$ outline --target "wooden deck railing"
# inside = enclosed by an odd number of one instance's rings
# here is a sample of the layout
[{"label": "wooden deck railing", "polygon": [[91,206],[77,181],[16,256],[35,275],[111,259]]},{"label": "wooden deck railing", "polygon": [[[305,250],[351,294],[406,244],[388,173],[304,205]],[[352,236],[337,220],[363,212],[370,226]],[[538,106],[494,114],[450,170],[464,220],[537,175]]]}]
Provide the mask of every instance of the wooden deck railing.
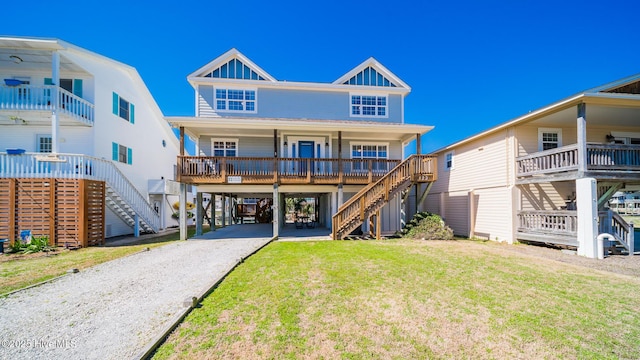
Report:
[{"label": "wooden deck railing", "polygon": [[161,222],[159,216],[147,200],[147,196],[142,194],[117,167],[112,161],[81,154],[57,154],[54,161],[46,160],[47,153],[27,153],[19,155],[11,155],[4,153],[0,153],[0,178],[50,178],[73,179],[85,179],[105,181],[108,187],[121,197],[136,214],[155,231],[159,230]]},{"label": "wooden deck railing", "polygon": [[[537,152],[529,155],[517,158],[517,176],[522,177],[538,175],[543,175],[577,170],[579,166],[578,159],[578,148],[577,143],[559,148]],[[586,149],[587,160],[586,169],[596,171],[640,171],[640,146],[636,145],[602,144],[587,144]]]},{"label": "wooden deck railing", "polygon": [[531,210],[527,211],[519,211],[517,215],[518,221],[518,232],[532,232],[555,235],[560,235],[577,237],[577,219],[578,221],[577,211],[573,210],[552,211],[544,210]]},{"label": "wooden deck railing", "polygon": [[179,181],[190,183],[256,184],[267,183],[277,183],[352,184],[365,184],[370,183],[381,177],[398,164],[401,160],[371,159],[340,159],[279,158],[240,157],[178,156],[178,165]]},{"label": "wooden deck railing", "polygon": [[340,239],[347,235],[365,221],[366,218],[370,216],[378,210],[399,192],[407,188],[413,182],[428,182],[437,180],[437,158],[432,156],[424,155],[413,155],[388,172],[374,183],[364,188],[344,203],[332,217],[332,229],[333,239]]},{"label": "wooden deck railing", "polygon": [[[56,88],[52,85],[30,85],[8,86],[0,85],[0,110],[52,110],[54,91]],[[93,125],[94,121],[94,104],[75,95],[61,88],[58,88],[57,104],[58,110],[61,114],[66,114],[75,119],[89,125]]]},{"label": "wooden deck railing", "polygon": [[606,211],[601,211],[598,213],[599,219],[599,233],[607,233],[613,236],[629,253],[629,255],[633,255],[634,251],[634,225],[628,223],[617,213],[611,210]]}]

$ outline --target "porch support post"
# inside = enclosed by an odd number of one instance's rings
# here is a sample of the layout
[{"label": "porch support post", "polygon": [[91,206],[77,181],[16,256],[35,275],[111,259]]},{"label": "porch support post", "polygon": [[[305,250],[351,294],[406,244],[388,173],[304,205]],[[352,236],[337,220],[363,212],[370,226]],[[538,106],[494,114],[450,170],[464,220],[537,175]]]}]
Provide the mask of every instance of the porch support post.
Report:
[{"label": "porch support post", "polygon": [[277,129],[274,129],[273,132],[273,144],[274,158],[277,158],[278,156],[277,147],[278,149],[277,140]]},{"label": "porch support post", "polygon": [[[341,189],[344,174],[342,162],[342,132],[338,130],[338,168],[339,184],[339,189]],[[338,208],[342,203],[343,202],[339,199]]]},{"label": "porch support post", "polygon": [[475,198],[475,192],[472,188],[468,193],[469,215],[469,238],[474,238],[475,236],[476,203]]},{"label": "porch support post", "polygon": [[222,224],[221,224],[223,228],[226,227],[226,208],[227,210],[226,203],[226,194],[222,192],[221,197],[222,210],[221,214],[222,216],[221,220]]},{"label": "porch support post", "polygon": [[578,177],[583,176],[587,169],[587,163],[586,140],[586,104],[582,103],[577,105],[577,134],[578,156]]},{"label": "porch support post", "polygon": [[578,220],[577,236],[578,238],[578,255],[584,256],[590,258],[597,258],[597,247],[598,223],[597,200],[597,183],[595,179],[591,178],[581,178],[576,180],[576,200]]},{"label": "porch support post", "polygon": [[59,88],[59,73],[60,59],[58,51],[52,51],[52,82],[53,88],[51,94],[51,103],[52,113],[51,117],[52,147],[52,153],[55,154],[59,152],[59,127],[58,110]]},{"label": "porch support post", "polygon": [[280,198],[279,193],[278,184],[274,182],[273,187],[273,202],[272,211],[273,233],[273,237],[279,237],[279,220],[280,216],[279,209]]},{"label": "porch support post", "polygon": [[183,183],[180,183],[180,187],[179,210],[179,220],[180,236],[180,240],[187,240],[187,212],[186,208],[187,196],[187,185]]},{"label": "porch support post", "polygon": [[161,221],[161,227],[163,230],[166,229],[166,210],[165,208],[167,204],[167,195],[165,190],[162,195],[161,205],[159,206]]},{"label": "porch support post", "polygon": [[421,134],[417,133],[419,134],[416,134],[416,154],[419,155],[421,154]]},{"label": "porch support post", "polygon": [[184,127],[182,126],[180,126],[179,131],[180,150],[180,156],[184,156],[185,144],[185,134]]},{"label": "porch support post", "polygon": [[134,216],[134,237],[136,237],[136,238],[140,236],[140,221],[138,213],[135,213]]},{"label": "porch support post", "polygon": [[198,236],[203,234],[203,220],[204,216],[203,199],[203,193],[201,192],[197,192],[196,197],[196,235],[199,235]]}]

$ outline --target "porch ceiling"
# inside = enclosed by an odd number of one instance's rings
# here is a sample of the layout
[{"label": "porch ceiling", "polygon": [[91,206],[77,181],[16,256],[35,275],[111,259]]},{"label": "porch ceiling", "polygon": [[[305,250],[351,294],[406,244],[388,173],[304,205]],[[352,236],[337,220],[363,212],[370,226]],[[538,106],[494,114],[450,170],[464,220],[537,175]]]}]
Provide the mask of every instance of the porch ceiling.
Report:
[{"label": "porch ceiling", "polygon": [[277,128],[279,132],[313,134],[331,134],[334,138],[338,136],[338,132],[342,131],[342,139],[356,138],[360,139],[365,138],[378,140],[394,140],[407,141],[414,138],[416,134],[423,134],[431,130],[433,126],[356,121],[288,119],[222,118],[186,117],[167,117],[166,120],[174,127],[184,127],[186,132],[192,136],[196,137],[212,135],[219,136],[273,136],[273,130]]},{"label": "porch ceiling", "polygon": [[[40,71],[51,72],[52,62],[52,51],[33,48],[34,47],[19,48],[5,47],[7,42],[0,42],[0,69],[10,72],[17,72]],[[84,69],[67,59],[62,55],[60,58],[60,72],[87,73]],[[9,56],[17,56],[22,62],[17,63]]]},{"label": "porch ceiling", "polygon": [[[640,102],[638,107],[615,107],[599,105],[587,104],[586,109],[586,116],[588,125],[600,126],[605,125],[609,126],[632,127],[637,127],[640,123]],[[531,122],[532,125],[543,127],[576,127],[577,111],[576,107],[572,107],[551,114]]]}]

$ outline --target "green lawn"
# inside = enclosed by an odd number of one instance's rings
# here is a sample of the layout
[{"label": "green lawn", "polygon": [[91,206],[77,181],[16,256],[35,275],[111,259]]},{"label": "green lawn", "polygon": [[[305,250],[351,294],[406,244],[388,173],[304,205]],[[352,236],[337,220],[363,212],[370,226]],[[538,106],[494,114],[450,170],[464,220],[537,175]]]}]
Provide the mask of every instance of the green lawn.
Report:
[{"label": "green lawn", "polygon": [[155,358],[323,359],[385,359],[480,358],[493,359],[516,358],[539,359],[640,359],[640,281],[636,278],[624,277],[552,261],[517,254],[498,244],[467,241],[437,242],[395,240],[384,241],[277,242],[269,245],[235,269],[215,291],[192,312],[156,353]]},{"label": "green lawn", "polygon": [[[163,245],[170,241],[175,241],[179,239],[179,232],[158,237],[141,240],[135,245],[112,247],[92,247],[76,250],[59,250],[48,256],[42,253],[25,256],[16,254],[5,254],[0,256],[0,294],[2,294],[47,280],[64,274],[70,269],[74,268],[83,269],[108,261],[141,251],[147,247],[151,248]],[[190,228],[188,234],[192,236],[196,229]]]}]

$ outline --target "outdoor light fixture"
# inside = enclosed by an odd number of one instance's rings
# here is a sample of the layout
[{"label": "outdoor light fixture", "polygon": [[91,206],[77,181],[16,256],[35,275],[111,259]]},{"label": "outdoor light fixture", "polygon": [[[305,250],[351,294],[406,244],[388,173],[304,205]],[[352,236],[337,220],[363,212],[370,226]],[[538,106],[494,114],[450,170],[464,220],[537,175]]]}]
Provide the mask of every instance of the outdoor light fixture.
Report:
[{"label": "outdoor light fixture", "polygon": [[611,134],[607,134],[606,137],[607,141],[612,141],[616,138]]},{"label": "outdoor light fixture", "polygon": [[24,61],[23,60],[23,59],[18,56],[14,55],[10,55],[9,58],[10,59],[14,62],[14,63],[19,64]]},{"label": "outdoor light fixture", "polygon": [[287,146],[288,144],[286,140],[284,143],[284,146]]}]

